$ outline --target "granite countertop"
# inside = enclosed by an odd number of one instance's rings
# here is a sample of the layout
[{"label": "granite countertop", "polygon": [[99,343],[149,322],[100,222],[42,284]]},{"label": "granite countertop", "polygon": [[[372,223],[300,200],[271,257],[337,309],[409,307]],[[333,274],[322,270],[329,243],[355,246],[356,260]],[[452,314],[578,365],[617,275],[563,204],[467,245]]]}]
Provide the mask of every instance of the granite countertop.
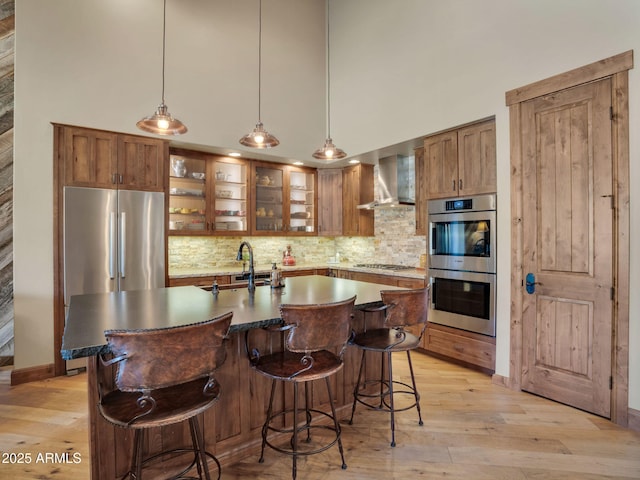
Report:
[{"label": "granite countertop", "polygon": [[[342,263],[300,263],[293,266],[283,266],[278,263],[278,268],[285,272],[290,271],[329,268],[393,276],[424,279],[426,275],[425,269],[388,270],[360,267],[355,267],[356,263],[340,262]],[[169,278],[181,278],[222,275],[236,275],[242,273],[242,266],[239,261],[237,266],[195,267],[187,267],[181,268],[169,267]],[[271,270],[272,266],[269,262],[269,264],[258,264],[254,266],[255,273],[265,273]]]},{"label": "granite countertop", "polygon": [[[281,323],[279,307],[281,303],[296,304],[317,304],[341,301],[356,296],[356,308],[363,308],[380,303],[380,285],[365,282],[314,275],[288,278],[284,288],[272,289],[268,286],[258,286],[253,294],[246,289],[222,290],[216,295],[193,286],[79,295],[72,296],[62,342],[61,355],[65,360],[96,355],[107,350],[104,330],[115,329],[133,330],[163,328],[202,322],[232,311],[233,317],[230,332],[238,332],[269,325]],[[385,285],[384,289],[402,289]]]}]

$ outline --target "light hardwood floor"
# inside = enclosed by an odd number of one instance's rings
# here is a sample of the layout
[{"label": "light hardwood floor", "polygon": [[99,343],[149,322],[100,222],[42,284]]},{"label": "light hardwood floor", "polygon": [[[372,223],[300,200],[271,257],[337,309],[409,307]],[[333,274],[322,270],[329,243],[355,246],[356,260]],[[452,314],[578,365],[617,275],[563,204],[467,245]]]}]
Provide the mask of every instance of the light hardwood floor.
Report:
[{"label": "light hardwood floor", "polygon": [[[520,480],[551,480],[640,479],[640,433],[621,428],[602,418],[525,393],[512,391],[492,384],[488,376],[414,352],[413,358],[421,397],[424,426],[418,426],[415,409],[398,414],[396,448],[390,448],[388,415],[358,407],[353,425],[343,422],[343,439],[348,470],[341,470],[338,450],[334,448],[299,462],[298,478],[316,480],[385,478],[390,479],[423,478],[427,479]],[[0,463],[0,478],[87,480],[89,473],[87,434],[86,376],[81,375],[74,377],[64,377],[12,387],[0,383],[0,449],[3,461],[9,454],[31,454],[33,463],[26,465]],[[290,479],[291,458],[267,449],[264,464],[258,463],[257,456],[252,456],[237,464],[223,467],[222,479]],[[60,454],[65,452],[80,458],[80,463],[36,462],[38,454]],[[408,373],[404,356],[395,358],[395,372],[406,381]]]}]

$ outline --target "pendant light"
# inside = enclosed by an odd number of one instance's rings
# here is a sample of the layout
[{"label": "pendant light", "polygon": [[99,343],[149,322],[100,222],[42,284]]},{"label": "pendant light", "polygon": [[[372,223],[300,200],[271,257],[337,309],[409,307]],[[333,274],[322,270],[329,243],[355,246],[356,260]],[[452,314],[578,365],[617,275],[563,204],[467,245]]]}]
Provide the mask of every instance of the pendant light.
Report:
[{"label": "pendant light", "polygon": [[327,100],[327,137],[323,146],[313,153],[313,157],[318,159],[325,160],[341,159],[346,157],[347,155],[344,151],[334,145],[330,133],[330,53],[330,44],[329,37],[330,33],[329,24],[329,6],[330,0],[326,0],[327,32],[327,57],[326,61],[327,77],[327,90],[326,94]]},{"label": "pendant light", "polygon": [[259,0],[259,52],[258,75],[258,121],[253,131],[242,137],[239,141],[240,144],[249,147],[262,149],[275,147],[280,143],[277,138],[265,130],[261,121],[261,72],[262,62],[261,58],[262,38],[262,0]]},{"label": "pendant light", "polygon": [[163,32],[162,55],[162,101],[153,115],[144,118],[137,122],[136,126],[143,131],[160,135],[179,135],[187,132],[187,127],[179,120],[172,117],[165,103],[164,93],[165,87],[165,52],[166,30],[166,0],[164,0],[163,15]]}]

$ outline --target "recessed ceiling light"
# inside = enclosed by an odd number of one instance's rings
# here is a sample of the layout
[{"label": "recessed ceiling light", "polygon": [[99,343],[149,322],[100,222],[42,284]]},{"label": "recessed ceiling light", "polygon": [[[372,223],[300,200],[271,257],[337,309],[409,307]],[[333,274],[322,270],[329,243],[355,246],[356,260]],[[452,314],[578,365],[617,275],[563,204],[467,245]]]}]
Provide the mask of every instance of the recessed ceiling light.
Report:
[{"label": "recessed ceiling light", "polygon": [[357,164],[361,162],[357,159],[352,159],[347,162],[351,164]]},{"label": "recessed ceiling light", "polygon": [[241,155],[241,153],[237,152],[232,152],[228,154],[230,155],[228,156],[235,157],[240,157]]},{"label": "recessed ceiling light", "polygon": [[300,166],[305,164],[301,161],[295,161],[294,163],[293,161],[293,165]]}]

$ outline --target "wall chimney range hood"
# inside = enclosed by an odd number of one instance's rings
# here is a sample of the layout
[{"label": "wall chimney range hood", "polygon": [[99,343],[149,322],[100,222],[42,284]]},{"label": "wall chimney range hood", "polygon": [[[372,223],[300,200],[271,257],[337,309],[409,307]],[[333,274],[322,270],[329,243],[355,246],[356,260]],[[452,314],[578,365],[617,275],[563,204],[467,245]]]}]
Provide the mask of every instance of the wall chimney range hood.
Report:
[{"label": "wall chimney range hood", "polygon": [[358,209],[366,209],[387,208],[396,207],[400,205],[415,205],[415,156],[394,155],[379,159],[378,164],[377,192],[375,200],[366,204],[358,205]]}]

